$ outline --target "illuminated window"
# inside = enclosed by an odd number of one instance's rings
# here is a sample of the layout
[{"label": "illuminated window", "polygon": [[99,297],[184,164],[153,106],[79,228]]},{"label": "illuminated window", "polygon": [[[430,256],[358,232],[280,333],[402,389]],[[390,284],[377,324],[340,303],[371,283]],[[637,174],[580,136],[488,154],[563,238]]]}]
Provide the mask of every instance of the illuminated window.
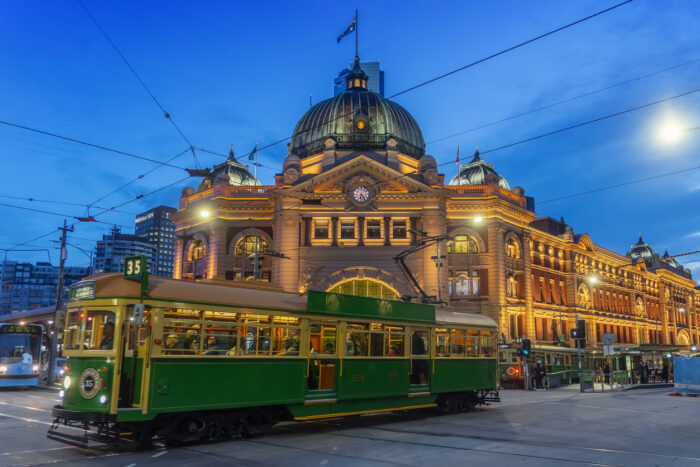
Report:
[{"label": "illuminated window", "polygon": [[204,258],[206,255],[206,246],[203,241],[197,240],[192,244],[191,251],[190,260],[196,260]]},{"label": "illuminated window", "polygon": [[357,79],[357,77],[354,81],[354,87],[360,87],[360,79]]},{"label": "illuminated window", "polygon": [[355,239],[355,219],[340,219],[340,239]]},{"label": "illuminated window", "polygon": [[478,253],[478,245],[476,241],[473,237],[466,235],[456,235],[454,239],[448,242],[448,253]]},{"label": "illuminated window", "polygon": [[366,239],[381,239],[381,219],[366,219]]},{"label": "illuminated window", "polygon": [[465,272],[459,274],[454,280],[454,287],[450,286],[450,291],[452,295],[462,296],[475,295],[479,295],[479,271],[473,271],[470,273]]},{"label": "illuminated window", "polygon": [[406,219],[393,219],[393,238],[398,239],[403,239],[407,238],[407,223]]},{"label": "illuminated window", "polygon": [[240,239],[236,245],[234,252],[235,255],[250,255],[255,252],[262,253],[267,253],[269,250],[269,246],[265,239],[259,236],[255,235],[249,235]]},{"label": "illuminated window", "polygon": [[507,257],[512,259],[516,259],[520,258],[520,254],[517,242],[514,239],[510,238],[506,243],[506,251]]},{"label": "illuminated window", "polygon": [[362,80],[362,87],[365,88],[366,88],[366,81],[364,80]]},{"label": "illuminated window", "polygon": [[517,295],[517,282],[515,278],[512,274],[508,274],[506,280],[506,296],[509,297],[516,297]]},{"label": "illuminated window", "polygon": [[394,300],[399,298],[398,293],[393,289],[381,281],[366,278],[368,279],[352,279],[339,283],[327,290],[329,292],[340,293],[344,294],[364,296],[368,297],[388,299]]},{"label": "illuminated window", "polygon": [[329,239],[329,219],[314,219],[314,239]]}]

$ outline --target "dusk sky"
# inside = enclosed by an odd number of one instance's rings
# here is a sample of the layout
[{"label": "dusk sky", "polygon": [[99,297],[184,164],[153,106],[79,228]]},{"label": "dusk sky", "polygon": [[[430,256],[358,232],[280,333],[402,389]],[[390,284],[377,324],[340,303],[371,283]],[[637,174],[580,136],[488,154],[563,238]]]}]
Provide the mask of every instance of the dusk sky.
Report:
[{"label": "dusk sky", "polygon": [[[641,234],[661,254],[700,250],[700,131],[687,131],[672,145],[657,138],[658,129],[673,121],[681,128],[700,127],[700,92],[502,150],[491,149],[700,88],[700,2],[636,0],[600,16],[395,98],[420,123],[429,153],[436,158],[447,181],[456,173],[455,154],[459,143],[463,162],[468,162],[477,143],[487,161],[514,186],[522,186],[536,201],[538,215],[565,219],[577,233],[588,233],[595,243],[623,255]],[[232,143],[238,155],[290,136],[297,121],[308,108],[310,93],[314,104],[333,95],[333,79],[354,55],[354,37],[335,44],[359,7],[359,50],[362,61],[381,61],[387,96],[619,3],[615,1],[503,2],[214,2],[104,2],[84,0],[85,4],[194,146],[226,154]],[[0,120],[163,161],[187,149],[185,143],[76,0],[14,1],[0,1]],[[87,205],[153,168],[155,164],[0,124],[2,183],[0,203],[83,217],[86,207],[11,199],[17,197]],[[9,248],[49,232],[64,222],[60,215],[26,211],[1,205],[0,247]],[[96,219],[132,227],[135,214],[161,204],[176,206],[183,187],[197,185],[200,179],[190,179]],[[184,170],[162,167],[96,204],[107,209],[186,177]],[[261,152],[260,163],[277,170],[262,168],[257,172],[263,184],[272,184],[287,152],[286,141]],[[68,241],[88,250],[110,229],[108,224],[77,224]],[[697,170],[556,201],[547,200],[693,167]],[[49,248],[52,263],[58,263],[58,232],[16,249]],[[9,251],[7,260],[47,261],[44,251]],[[678,258],[700,279],[700,255]],[[468,130],[568,99],[573,100],[473,131]],[[224,158],[198,151],[199,163],[208,167]],[[87,256],[71,248],[67,264],[87,264]],[[172,161],[177,166],[195,167],[191,152]]]}]

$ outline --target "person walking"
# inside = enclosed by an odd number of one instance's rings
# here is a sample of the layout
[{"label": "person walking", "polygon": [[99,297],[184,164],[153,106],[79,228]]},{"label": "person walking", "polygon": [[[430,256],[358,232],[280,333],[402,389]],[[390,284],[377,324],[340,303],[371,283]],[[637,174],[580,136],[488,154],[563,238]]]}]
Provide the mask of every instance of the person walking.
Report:
[{"label": "person walking", "polygon": [[669,369],[667,364],[665,363],[663,363],[661,374],[661,378],[663,379],[664,383],[668,383],[669,379]]},{"label": "person walking", "polygon": [[603,368],[603,369],[605,384],[610,384],[610,373],[611,371],[610,366],[608,362],[606,362]]},{"label": "person walking", "polygon": [[539,360],[535,369],[536,386],[536,390],[544,390],[543,383],[544,378],[546,375],[546,371],[544,367],[541,362]]}]

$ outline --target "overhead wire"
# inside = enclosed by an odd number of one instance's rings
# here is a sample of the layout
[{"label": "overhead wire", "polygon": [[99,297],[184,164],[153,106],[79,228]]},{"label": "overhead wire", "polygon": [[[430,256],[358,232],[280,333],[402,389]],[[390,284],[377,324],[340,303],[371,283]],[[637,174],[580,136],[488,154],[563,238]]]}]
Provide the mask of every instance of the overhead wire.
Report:
[{"label": "overhead wire", "polygon": [[94,23],[102,34],[142,86],[162,112],[164,116],[173,126],[188,145],[193,157],[195,163],[195,167],[199,166],[198,160],[196,155],[194,146],[174,121],[170,113],[166,111],[159,101],[134,68],[111,39],[94,16],[88,9],[81,0],[76,0],[89,17]]},{"label": "overhead wire", "polygon": [[601,88],[548,104],[504,118],[484,124],[446,136],[429,141],[425,144],[432,144],[495,125],[511,120],[554,107],[596,94],[634,82],[638,81],[685,66],[698,62],[700,58],[692,60],[633,78],[627,79],[623,81]]},{"label": "overhead wire", "polygon": [[[39,199],[31,197],[23,197],[7,195],[0,195],[0,198],[12,199],[33,202],[53,204],[63,205],[70,206],[89,207],[89,204],[77,203],[66,202],[51,200]],[[132,215],[136,215],[136,213],[125,211],[114,211],[120,213]],[[106,209],[98,206],[94,206],[95,208],[100,209]]]}]

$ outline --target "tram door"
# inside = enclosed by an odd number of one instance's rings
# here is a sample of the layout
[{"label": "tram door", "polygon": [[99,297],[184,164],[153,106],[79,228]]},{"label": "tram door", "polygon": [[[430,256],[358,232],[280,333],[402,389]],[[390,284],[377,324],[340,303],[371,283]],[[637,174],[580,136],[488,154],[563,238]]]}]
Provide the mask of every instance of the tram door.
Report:
[{"label": "tram door", "polygon": [[325,323],[316,321],[311,321],[309,325],[309,349],[307,365],[308,389],[310,394],[329,393],[334,393],[336,386],[336,367],[338,346],[337,345],[338,329],[336,324]]},{"label": "tram door", "polygon": [[430,381],[430,330],[427,328],[411,328],[409,335],[410,363],[410,371],[409,375],[410,381],[410,385],[412,389],[423,389],[429,387]]},{"label": "tram door", "polygon": [[123,322],[121,343],[123,347],[117,351],[121,353],[121,368],[119,374],[119,409],[134,408],[142,408],[147,396],[145,392],[147,387],[149,359],[148,357],[150,328],[149,323],[149,315],[148,311],[140,324],[133,324],[133,306],[128,306],[125,320]]}]

